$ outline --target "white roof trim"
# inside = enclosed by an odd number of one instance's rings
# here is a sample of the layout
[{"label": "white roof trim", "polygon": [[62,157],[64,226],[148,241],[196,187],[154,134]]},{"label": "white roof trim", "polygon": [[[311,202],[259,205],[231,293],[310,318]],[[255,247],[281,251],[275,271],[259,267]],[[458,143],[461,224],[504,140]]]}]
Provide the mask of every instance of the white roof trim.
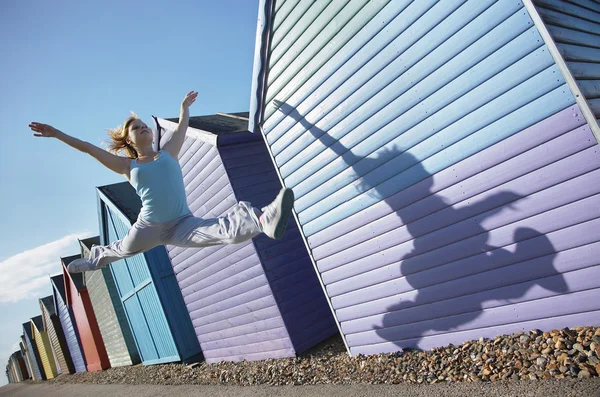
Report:
[{"label": "white roof trim", "polygon": [[[217,135],[211,132],[202,130],[196,128],[188,127],[186,135],[193,138],[210,144],[217,147]],[[158,120],[162,128],[173,131],[177,128],[177,123],[157,117]],[[164,143],[160,146],[164,147]]]}]

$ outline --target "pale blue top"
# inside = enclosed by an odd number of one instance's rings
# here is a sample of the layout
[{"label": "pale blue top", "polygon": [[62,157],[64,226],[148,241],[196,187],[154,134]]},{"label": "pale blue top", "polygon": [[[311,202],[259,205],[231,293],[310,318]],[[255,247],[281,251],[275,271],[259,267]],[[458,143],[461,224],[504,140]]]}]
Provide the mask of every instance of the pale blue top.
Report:
[{"label": "pale blue top", "polygon": [[142,207],[140,215],[145,221],[164,223],[181,217],[191,213],[188,207],[180,163],[167,152],[160,150],[160,156],[150,163],[138,164],[134,158],[131,162],[130,182],[142,200]]}]

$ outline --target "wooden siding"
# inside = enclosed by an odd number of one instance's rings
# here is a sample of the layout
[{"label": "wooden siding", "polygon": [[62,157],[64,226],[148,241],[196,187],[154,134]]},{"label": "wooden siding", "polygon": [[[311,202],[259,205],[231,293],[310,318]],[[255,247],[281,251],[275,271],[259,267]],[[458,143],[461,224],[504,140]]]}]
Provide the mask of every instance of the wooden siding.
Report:
[{"label": "wooden siding", "polygon": [[16,382],[21,382],[29,378],[29,375],[27,371],[23,357],[20,351],[15,351],[9,358],[9,365],[11,366],[14,373]]},{"label": "wooden siding", "polygon": [[90,300],[88,292],[83,283],[83,277],[81,273],[69,274],[67,268],[68,264],[73,260],[81,257],[81,255],[77,255],[66,258],[62,258],[63,264],[63,277],[65,281],[65,287],[67,299],[67,305],[72,311],[81,343],[82,351],[85,357],[87,371],[96,371],[109,368],[110,364],[94,312]]},{"label": "wooden siding", "polygon": [[[184,305],[169,258],[164,246],[158,246],[142,254],[114,262],[109,267],[133,336],[141,362],[146,365],[177,361],[193,361],[198,359],[200,348]],[[126,182],[121,184],[107,186],[99,188],[100,205],[103,233],[101,237],[102,241],[107,244],[123,238],[131,227],[132,221],[124,213],[138,212],[142,205],[133,188]],[[118,199],[119,203],[115,204],[112,199]]]},{"label": "wooden siding", "polygon": [[81,348],[81,344],[72,312],[66,303],[64,284],[65,286],[63,275],[59,275],[51,278],[53,289],[54,300],[57,310],[57,312],[65,338],[69,353],[70,354],[75,372],[86,372],[87,368],[84,356]]},{"label": "wooden siding", "polygon": [[583,95],[587,100],[596,118],[600,118],[600,4],[592,1],[574,0],[569,1],[557,0],[533,0],[537,10],[576,81]]},{"label": "wooden siding", "polygon": [[[207,362],[253,360],[294,356],[294,349],[252,241],[233,245],[220,245],[198,249],[167,246],[170,258],[202,351]],[[188,205],[195,216],[207,218],[221,216],[231,209],[237,202],[219,153],[216,147],[199,139],[187,137],[179,157],[185,182]],[[265,173],[270,164],[264,163]],[[244,170],[239,168],[238,173],[242,174]]]},{"label": "wooden siding", "polygon": [[74,373],[75,371],[62,328],[59,318],[58,318],[54,302],[54,297],[51,295],[43,299],[40,299],[40,305],[44,321],[44,325],[49,337],[55,359],[57,363],[57,369],[59,373]]},{"label": "wooden siding", "polygon": [[39,381],[46,380],[46,375],[42,363],[38,349],[33,338],[33,331],[30,320],[29,322],[23,324],[24,333],[22,338],[25,346],[30,365],[32,369],[32,375],[34,380]]},{"label": "wooden siding", "polygon": [[42,316],[39,316],[35,319],[38,320],[39,324],[34,324],[33,318],[32,321],[33,339],[38,349],[42,365],[46,375],[46,379],[51,379],[57,376],[58,372],[49,338],[47,333],[42,326]]},{"label": "wooden siding", "polygon": [[21,335],[19,344],[21,355],[23,359],[24,364],[26,368],[27,374],[27,379],[32,379],[32,371],[26,351],[25,347],[23,343],[23,335]]},{"label": "wooden siding", "polygon": [[[85,273],[85,280],[86,284],[98,323],[104,344],[107,352],[111,367],[115,367],[132,365],[139,362],[139,356],[122,305],[122,303],[118,295],[112,274],[108,268],[104,268],[99,271],[89,272]],[[126,336],[131,339],[128,344],[126,341]],[[113,291],[109,291],[109,285],[113,287]]]},{"label": "wooden siding", "polygon": [[[114,262],[110,266],[126,314],[131,328],[142,363],[146,364],[177,361],[181,360],[171,333],[163,308],[153,304],[157,301],[156,292],[144,255],[140,254],[131,258],[121,260]],[[130,227],[115,214],[107,209],[104,220],[107,230],[108,237],[107,244],[124,237]]]},{"label": "wooden siding", "polygon": [[[253,239],[255,249],[258,254],[266,277],[276,301],[296,354],[300,353],[328,337],[338,332],[337,328],[296,223],[293,219],[288,224],[284,237],[276,241],[262,234]],[[237,200],[250,202],[257,208],[261,208],[270,203],[280,190],[281,186],[264,142],[258,141],[220,147],[219,152]]]},{"label": "wooden siding", "polygon": [[427,348],[534,328],[548,329],[600,322],[600,268],[594,260],[598,240],[600,192],[598,181],[600,164],[597,143],[562,75],[522,2],[509,0],[440,0],[376,2],[314,2],[306,12],[285,6],[288,1],[276,1],[270,43],[262,129],[283,182],[296,192],[295,211],[351,354],[398,351],[406,347]]}]

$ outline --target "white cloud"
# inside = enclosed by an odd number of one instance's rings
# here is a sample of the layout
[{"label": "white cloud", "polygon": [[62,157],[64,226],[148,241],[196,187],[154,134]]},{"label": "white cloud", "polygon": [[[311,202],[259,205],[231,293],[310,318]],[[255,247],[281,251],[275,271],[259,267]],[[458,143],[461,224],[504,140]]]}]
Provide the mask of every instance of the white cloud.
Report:
[{"label": "white cloud", "polygon": [[60,257],[77,254],[79,250],[77,239],[92,235],[86,231],[69,235],[57,240],[20,253],[8,258],[0,263],[0,303],[15,302],[29,298],[39,298],[38,294],[42,288],[48,289],[49,281],[48,274],[53,275],[61,272]]}]

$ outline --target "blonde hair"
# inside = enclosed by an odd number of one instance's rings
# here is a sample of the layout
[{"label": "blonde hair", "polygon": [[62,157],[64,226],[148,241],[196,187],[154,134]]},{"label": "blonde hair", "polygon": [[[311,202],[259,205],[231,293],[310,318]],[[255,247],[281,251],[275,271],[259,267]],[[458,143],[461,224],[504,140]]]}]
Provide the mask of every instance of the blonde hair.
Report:
[{"label": "blonde hair", "polygon": [[131,116],[126,119],[123,125],[113,129],[108,130],[111,140],[107,149],[117,155],[122,151],[126,157],[133,159],[138,159],[138,154],[135,148],[132,144],[128,142],[129,127],[133,121],[140,119],[134,112],[131,112]]}]

